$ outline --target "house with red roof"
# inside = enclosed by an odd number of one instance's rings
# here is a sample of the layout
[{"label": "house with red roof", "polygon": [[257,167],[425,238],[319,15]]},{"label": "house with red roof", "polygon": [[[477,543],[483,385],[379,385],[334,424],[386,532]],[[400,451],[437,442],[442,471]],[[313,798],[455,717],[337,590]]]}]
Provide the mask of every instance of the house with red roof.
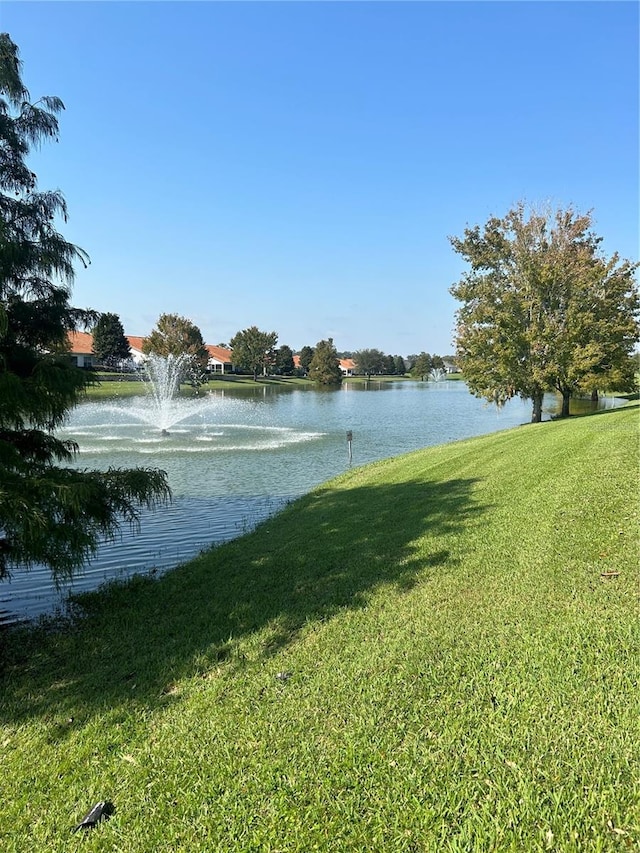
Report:
[{"label": "house with red roof", "polygon": [[342,372],[344,376],[354,376],[357,370],[357,365],[355,361],[349,357],[345,359],[339,359],[339,365]]},{"label": "house with red roof", "polygon": [[146,357],[143,352],[142,348],[145,338],[140,336],[125,335],[130,347],[131,357],[136,367],[142,367]]},{"label": "house with red roof", "polygon": [[224,374],[233,372],[232,357],[232,351],[223,347],[206,344],[206,348],[209,354],[209,363],[208,361],[209,370],[213,373],[217,373]]},{"label": "house with red roof", "polygon": [[[80,332],[69,332],[68,337],[71,357],[74,364],[79,367],[89,367],[95,364],[95,356],[93,352],[93,337],[90,333]],[[231,350],[223,347],[211,345],[205,345],[209,355],[208,367],[211,372],[220,374],[231,373],[233,370]],[[146,359],[143,349],[145,338],[141,336],[125,335],[130,347],[132,361],[135,367],[141,367]]]},{"label": "house with red roof", "polygon": [[93,366],[95,356],[93,354],[93,337],[90,333],[73,331],[68,333],[68,338],[70,349],[70,355],[75,366],[84,368]]}]

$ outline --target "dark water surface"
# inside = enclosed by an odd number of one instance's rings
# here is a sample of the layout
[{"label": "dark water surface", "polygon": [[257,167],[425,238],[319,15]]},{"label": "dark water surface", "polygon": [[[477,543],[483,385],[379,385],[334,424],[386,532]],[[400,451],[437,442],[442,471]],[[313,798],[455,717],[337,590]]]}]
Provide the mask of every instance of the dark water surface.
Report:
[{"label": "dark water surface", "polygon": [[[169,435],[160,433],[158,416],[144,398],[83,403],[74,410],[62,434],[80,444],[79,468],[158,467],[167,471],[174,498],[170,507],[143,513],[141,530],[137,533],[124,529],[118,541],[102,545],[98,554],[73,581],[57,591],[45,567],[15,574],[10,581],[0,582],[0,622],[30,618],[62,608],[67,594],[96,588],[101,583],[137,572],[166,569],[183,562],[207,547],[241,535],[288,502],[351,467],[429,446],[506,429],[530,420],[530,404],[514,399],[500,411],[471,396],[462,381],[420,382],[372,382],[368,386],[345,384],[339,390],[325,391],[259,386],[249,391],[219,391],[199,400],[175,400],[163,417]],[[558,408],[552,396],[546,402],[547,417]],[[600,408],[615,406],[616,401],[608,397],[598,404]],[[351,462],[348,455],[347,433],[353,431]]]}]

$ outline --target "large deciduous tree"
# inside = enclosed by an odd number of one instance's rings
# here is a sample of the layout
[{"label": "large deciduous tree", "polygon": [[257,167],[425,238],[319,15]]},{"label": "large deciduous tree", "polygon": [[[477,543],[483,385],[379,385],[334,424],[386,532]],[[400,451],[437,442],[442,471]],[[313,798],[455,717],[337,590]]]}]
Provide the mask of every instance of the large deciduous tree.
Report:
[{"label": "large deciduous tree", "polygon": [[230,342],[233,364],[240,368],[251,372],[255,381],[257,381],[258,373],[264,373],[267,367],[273,363],[275,358],[273,351],[277,343],[278,337],[276,332],[262,332],[255,325],[244,330],[237,332]]},{"label": "large deciduous tree", "polygon": [[159,318],[155,327],[150,334],[143,342],[142,349],[145,354],[154,354],[162,356],[172,355],[176,357],[187,354],[204,368],[207,366],[209,355],[200,329],[190,320],[177,314],[163,313]]},{"label": "large deciduous tree", "polygon": [[26,165],[26,157],[40,142],[58,138],[57,114],[64,108],[59,98],[45,97],[33,104],[22,80],[18,48],[7,34],[0,34],[0,578],[13,570],[44,563],[57,579],[69,575],[93,553],[100,538],[114,536],[123,521],[137,522],[139,508],[170,496],[164,472],[144,469],[87,471],[64,466],[72,462],[78,446],[57,436],[55,432],[92,380],[85,372],[71,365],[68,355],[68,332],[94,324],[98,314],[73,308],[69,302],[75,262],[88,263],[88,256],[56,231],[56,219],[66,220],[66,205],[60,192],[38,192],[36,176]]},{"label": "large deciduous tree", "polygon": [[205,345],[201,331],[191,320],[176,314],[165,313],[160,316],[155,327],[150,334],[144,341],[142,347],[143,353],[147,355],[153,354],[164,357],[172,356],[178,358],[187,355],[191,358],[184,363],[184,368],[179,381],[189,382],[195,388],[200,387],[204,382],[209,359],[209,353]]},{"label": "large deciduous tree", "polygon": [[433,361],[431,356],[429,353],[423,351],[418,356],[412,356],[413,362],[410,371],[412,377],[425,381],[433,367]]},{"label": "large deciduous tree", "polygon": [[545,298],[547,302],[541,338],[547,358],[546,371],[547,383],[562,396],[562,416],[568,416],[570,399],[573,394],[612,389],[629,392],[634,386],[632,355],[639,333],[638,318],[640,303],[634,279],[636,264],[621,260],[616,252],[610,259],[600,255],[598,249],[601,239],[590,231],[591,221],[589,216],[576,217],[566,213],[558,217],[548,248],[549,259],[545,271]]},{"label": "large deciduous tree", "polygon": [[562,396],[562,416],[568,415],[571,394],[629,381],[631,353],[638,338],[638,295],[634,275],[637,264],[620,260],[617,254],[607,259],[600,252],[601,239],[592,232],[591,214],[581,215],[570,209],[547,213],[529,212],[520,203],[501,219],[493,216],[483,227],[466,228],[462,238],[450,238],[454,249],[469,263],[470,269],[450,291],[463,305],[457,311],[456,341],[459,364],[472,392],[500,405],[516,394],[533,402],[532,421],[537,422],[542,419],[542,401],[545,390],[557,390]]},{"label": "large deciduous tree", "polygon": [[333,338],[318,341],[314,350],[314,354],[310,364],[308,375],[311,380],[320,385],[340,385],[343,377],[338,358],[336,349],[333,343]]},{"label": "large deciduous tree", "polygon": [[378,349],[364,349],[356,351],[353,355],[353,359],[357,366],[357,372],[368,377],[374,374],[379,374],[384,372],[384,364],[385,354]]},{"label": "large deciduous tree", "polygon": [[101,314],[92,330],[93,340],[93,351],[99,363],[112,367],[116,366],[130,359],[131,355],[130,345],[125,335],[123,326],[117,314],[108,312]]}]

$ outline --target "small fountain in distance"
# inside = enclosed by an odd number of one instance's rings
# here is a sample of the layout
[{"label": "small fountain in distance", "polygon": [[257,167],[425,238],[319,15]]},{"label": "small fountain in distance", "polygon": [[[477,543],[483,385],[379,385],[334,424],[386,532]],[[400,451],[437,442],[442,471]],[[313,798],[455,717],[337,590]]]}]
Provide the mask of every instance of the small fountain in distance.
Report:
[{"label": "small fountain in distance", "polygon": [[446,378],[446,371],[441,368],[435,368],[429,372],[429,378],[435,382],[439,382]]}]

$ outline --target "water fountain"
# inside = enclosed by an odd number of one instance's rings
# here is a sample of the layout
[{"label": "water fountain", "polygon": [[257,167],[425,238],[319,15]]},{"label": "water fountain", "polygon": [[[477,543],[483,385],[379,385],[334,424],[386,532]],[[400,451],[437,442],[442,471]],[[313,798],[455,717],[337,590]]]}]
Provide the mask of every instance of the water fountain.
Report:
[{"label": "water fountain", "polygon": [[439,382],[446,378],[446,371],[441,368],[435,368],[430,371],[429,376],[430,379],[435,382]]},{"label": "water fountain", "polygon": [[163,436],[168,436],[171,428],[180,423],[187,420],[211,407],[212,395],[206,394],[201,397],[183,399],[178,396],[181,382],[184,382],[190,370],[193,359],[191,355],[184,353],[177,356],[171,354],[166,357],[150,353],[145,363],[145,395],[110,403],[108,408],[112,414],[125,413],[139,422],[155,429]]},{"label": "water fountain", "polygon": [[165,468],[167,458],[183,455],[275,450],[316,438],[321,433],[273,422],[273,408],[262,394],[262,386],[250,387],[230,394],[224,390],[207,390],[197,396],[183,397],[178,394],[181,368],[180,361],[170,359],[153,359],[145,384],[145,392],[135,396],[96,401],[89,400],[76,407],[62,431],[66,437],[76,441],[80,448],[79,462],[100,468],[99,456],[122,454],[122,467],[133,467],[142,463],[134,457],[140,454],[158,456],[157,466]]},{"label": "water fountain", "polygon": [[[354,464],[361,464],[445,441],[451,441],[529,421],[529,406],[514,399],[499,413],[471,395],[462,382],[397,383],[380,394],[337,391],[328,394],[302,389],[279,391],[256,383],[231,391],[206,391],[197,397],[180,397],[176,361],[153,365],[142,393],[134,397],[84,401],[73,410],[61,434],[80,445],[77,466],[90,469],[126,468],[150,466],[166,469],[174,498],[171,505],[156,512],[143,512],[142,530],[134,535],[123,529],[122,539],[107,545],[73,582],[73,591],[95,588],[105,580],[124,577],[135,571],[161,570],[181,562],[214,542],[222,542],[249,530],[288,501],[342,471],[350,464],[345,446],[345,428],[354,432]],[[32,616],[50,609],[64,597],[54,588],[47,570],[17,573],[11,582],[0,584],[0,623],[3,609],[13,614]]]},{"label": "water fountain", "polygon": [[176,356],[169,354],[166,358],[153,353],[149,355],[145,364],[153,405],[156,423],[162,434],[166,435],[170,426],[182,419],[183,415],[182,410],[176,404],[175,397],[185,373],[192,361],[192,356],[186,353]]},{"label": "water fountain", "polygon": [[[239,392],[207,391],[195,397],[180,397],[179,387],[189,366],[189,357],[149,357],[146,378],[137,396],[84,401],[71,411],[60,435],[76,442],[80,450],[74,464],[92,470],[153,466],[165,470],[174,496],[170,505],[156,511],[142,510],[140,531],[123,528],[118,540],[101,545],[97,556],[69,583],[57,590],[46,567],[37,567],[0,585],[0,625],[22,615],[33,617],[63,603],[66,592],[92,589],[104,581],[127,576],[132,573],[170,568],[216,542],[223,542],[251,529],[255,524],[277,511],[282,505],[308,488],[309,460],[304,447],[321,439],[324,434],[278,412],[277,395],[263,396],[263,385],[250,386]],[[295,481],[296,464],[283,464],[283,454],[293,454],[300,465],[299,480]]]}]

